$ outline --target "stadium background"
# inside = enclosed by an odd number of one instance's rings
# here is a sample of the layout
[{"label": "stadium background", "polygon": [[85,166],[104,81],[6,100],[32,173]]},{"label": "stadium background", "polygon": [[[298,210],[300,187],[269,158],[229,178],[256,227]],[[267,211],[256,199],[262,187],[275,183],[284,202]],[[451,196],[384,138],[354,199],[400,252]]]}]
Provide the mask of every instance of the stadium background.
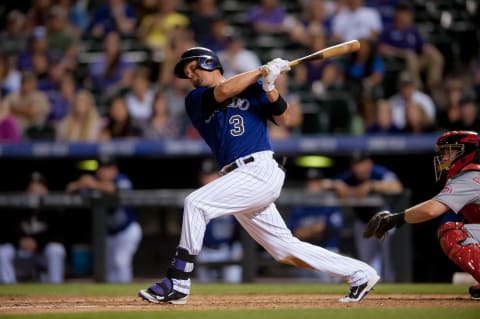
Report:
[{"label": "stadium background", "polygon": [[[152,150],[151,154],[127,156],[120,154],[119,163],[121,170],[130,176],[136,189],[181,188],[197,187],[195,177],[205,154],[190,154],[170,156]],[[78,176],[79,172],[78,164],[80,160],[94,158],[91,153],[86,156],[71,156],[67,154],[62,157],[44,158],[28,157],[10,157],[5,153],[0,153],[0,174],[1,178],[0,191],[22,191],[30,172],[37,170],[45,172],[52,190],[62,190],[67,182]],[[405,186],[412,190],[412,203],[427,199],[437,191],[434,184],[432,161],[432,148],[426,146],[424,151],[409,155],[407,148],[404,154],[391,155],[380,152],[372,155],[378,163],[383,164],[395,171]],[[436,220],[425,224],[413,226],[412,241],[414,280],[421,282],[450,281],[453,272],[458,270],[441,252],[435,237]],[[445,29],[436,21],[431,21],[435,27],[429,34],[429,38],[445,55],[447,69],[461,68],[463,62],[476,56],[478,44],[478,29],[461,29],[461,23],[457,25],[460,29],[456,30],[452,27]],[[176,234],[165,233],[146,238],[135,261],[136,275],[152,275],[153,270],[146,252],[150,246],[160,243],[169,249],[176,244]],[[303,179],[303,170],[294,164],[295,153],[289,154],[287,187],[297,185]],[[1,1],[1,21],[5,21],[6,14],[14,8],[26,10],[30,7],[29,2]],[[334,166],[326,170],[326,175],[330,175],[343,169],[349,163],[347,154],[330,154],[334,161]],[[67,229],[89,228],[89,220],[79,216],[79,222],[68,226]],[[415,1],[419,13],[427,14],[428,1]],[[459,1],[437,1],[437,9],[449,5],[453,6],[465,2]],[[289,12],[296,12],[297,8],[288,1],[280,2],[289,5]],[[478,12],[463,22],[479,21]],[[242,2],[241,8],[247,8],[253,1]],[[237,17],[241,12],[229,12],[232,18]],[[231,21],[241,28],[241,20]],[[84,233],[84,240],[88,241],[88,235]],[[458,8],[450,12],[462,12]],[[263,61],[267,58],[269,54],[264,54]],[[430,19],[423,15],[421,19]],[[170,252],[164,254],[169,257]]]}]

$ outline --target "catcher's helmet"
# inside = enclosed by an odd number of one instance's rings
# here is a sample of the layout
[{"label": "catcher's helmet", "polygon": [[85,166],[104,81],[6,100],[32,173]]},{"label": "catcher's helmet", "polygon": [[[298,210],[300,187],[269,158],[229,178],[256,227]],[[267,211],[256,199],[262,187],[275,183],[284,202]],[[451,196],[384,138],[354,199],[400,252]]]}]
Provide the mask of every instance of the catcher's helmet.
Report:
[{"label": "catcher's helmet", "polygon": [[207,71],[212,71],[216,69],[220,70],[221,74],[223,74],[223,68],[218,57],[215,52],[207,48],[201,47],[194,47],[187,50],[181,55],[181,59],[176,65],[174,69],[175,75],[180,78],[186,79],[187,77],[184,71],[184,66],[188,63],[192,61],[197,60],[200,68]]},{"label": "catcher's helmet", "polygon": [[439,137],[435,145],[436,154],[434,158],[435,176],[437,181],[441,180],[445,181],[459,173],[467,164],[474,162],[478,162],[479,158],[479,146],[478,133],[471,131],[451,131],[443,134]]}]

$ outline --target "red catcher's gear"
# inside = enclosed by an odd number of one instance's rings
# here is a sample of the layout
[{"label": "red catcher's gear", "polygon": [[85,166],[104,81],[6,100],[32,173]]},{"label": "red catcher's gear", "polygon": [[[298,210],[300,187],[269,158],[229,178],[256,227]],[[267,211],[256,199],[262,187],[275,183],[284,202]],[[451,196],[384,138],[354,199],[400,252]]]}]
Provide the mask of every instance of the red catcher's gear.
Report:
[{"label": "red catcher's gear", "polygon": [[437,154],[434,158],[434,164],[436,181],[443,180],[443,182],[454,176],[464,169],[468,164],[478,161],[479,148],[478,133],[471,131],[451,131],[443,134],[439,137],[435,145],[435,150]]},{"label": "red catcher's gear", "polygon": [[470,274],[480,283],[480,243],[473,243],[462,245],[462,242],[466,240],[469,237],[467,232],[463,228],[463,222],[448,222],[443,224],[438,228],[437,235],[441,246],[444,253],[464,271]]}]

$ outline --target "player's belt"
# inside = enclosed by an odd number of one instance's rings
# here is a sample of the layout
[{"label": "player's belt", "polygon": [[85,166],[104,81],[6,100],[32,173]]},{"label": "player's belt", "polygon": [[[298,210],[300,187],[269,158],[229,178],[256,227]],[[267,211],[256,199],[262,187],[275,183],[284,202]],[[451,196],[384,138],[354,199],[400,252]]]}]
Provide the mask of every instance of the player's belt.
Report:
[{"label": "player's belt", "polygon": [[[238,168],[238,164],[235,162],[232,163],[224,168],[223,170],[225,174],[230,172]],[[247,164],[254,161],[255,160],[253,156],[250,156],[246,158],[241,161],[245,164]]]},{"label": "player's belt", "polygon": [[[235,162],[234,162],[227,166],[223,169],[223,173],[226,174],[238,168],[238,164]],[[285,171],[285,167],[286,157],[283,156],[279,158],[274,158],[277,162],[280,168]],[[252,162],[255,161],[254,157],[252,156],[250,156],[242,160],[243,164],[247,164]]]}]

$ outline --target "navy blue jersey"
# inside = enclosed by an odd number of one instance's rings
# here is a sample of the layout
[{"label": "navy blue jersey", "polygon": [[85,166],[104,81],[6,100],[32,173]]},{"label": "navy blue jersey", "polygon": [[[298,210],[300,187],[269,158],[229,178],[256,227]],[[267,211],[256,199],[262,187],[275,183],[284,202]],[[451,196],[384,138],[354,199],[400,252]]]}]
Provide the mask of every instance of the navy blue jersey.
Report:
[{"label": "navy blue jersey", "polygon": [[187,95],[185,105],[186,111],[194,126],[212,150],[220,167],[230,163],[241,157],[246,156],[252,153],[272,149],[267,129],[267,121],[270,117],[268,98],[258,82],[249,87],[238,95],[222,103],[217,103],[213,98],[213,87],[200,87],[193,90]]},{"label": "navy blue jersey", "polygon": [[[124,230],[133,222],[137,220],[136,212],[133,208],[129,207],[118,207],[111,210],[108,215],[107,220],[108,234],[112,235],[120,232]],[[132,190],[132,184],[130,180],[126,175],[120,173],[115,177],[114,182],[117,190]]]}]

